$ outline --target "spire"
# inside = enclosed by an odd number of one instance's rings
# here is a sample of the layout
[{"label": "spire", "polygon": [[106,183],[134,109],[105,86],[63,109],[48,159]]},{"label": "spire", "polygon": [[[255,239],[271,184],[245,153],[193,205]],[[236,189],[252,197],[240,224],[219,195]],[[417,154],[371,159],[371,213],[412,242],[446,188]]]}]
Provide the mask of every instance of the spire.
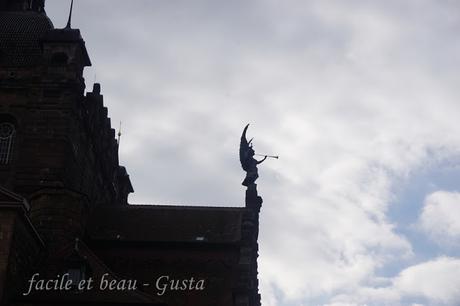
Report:
[{"label": "spire", "polygon": [[69,14],[68,20],[67,24],[65,28],[68,29],[72,28],[71,27],[71,20],[73,8],[73,0],[71,0],[71,4]]}]

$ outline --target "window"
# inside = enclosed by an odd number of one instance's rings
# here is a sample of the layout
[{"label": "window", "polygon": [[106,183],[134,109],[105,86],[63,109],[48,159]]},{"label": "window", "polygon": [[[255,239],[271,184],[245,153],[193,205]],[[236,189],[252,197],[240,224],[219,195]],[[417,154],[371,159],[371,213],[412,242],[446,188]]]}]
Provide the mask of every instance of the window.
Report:
[{"label": "window", "polygon": [[82,265],[81,267],[73,267],[68,269],[67,272],[69,275],[69,280],[71,280],[73,285],[78,285],[82,279],[85,279],[85,266]]},{"label": "window", "polygon": [[15,127],[12,123],[7,122],[3,122],[1,123],[0,124],[0,165],[5,165],[7,164],[11,161],[13,145],[16,132]]},{"label": "window", "polygon": [[51,64],[54,65],[66,65],[68,62],[68,57],[66,53],[62,52],[56,52],[58,53],[54,53],[51,59]]}]

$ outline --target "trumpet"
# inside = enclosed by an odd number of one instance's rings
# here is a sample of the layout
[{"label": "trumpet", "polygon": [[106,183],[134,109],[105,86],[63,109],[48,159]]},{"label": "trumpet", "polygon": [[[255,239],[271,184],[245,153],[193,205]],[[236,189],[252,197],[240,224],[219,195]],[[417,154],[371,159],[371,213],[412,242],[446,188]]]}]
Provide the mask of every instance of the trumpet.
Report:
[{"label": "trumpet", "polygon": [[253,155],[260,156],[271,158],[279,159],[279,156],[269,155],[259,154],[255,154]]}]

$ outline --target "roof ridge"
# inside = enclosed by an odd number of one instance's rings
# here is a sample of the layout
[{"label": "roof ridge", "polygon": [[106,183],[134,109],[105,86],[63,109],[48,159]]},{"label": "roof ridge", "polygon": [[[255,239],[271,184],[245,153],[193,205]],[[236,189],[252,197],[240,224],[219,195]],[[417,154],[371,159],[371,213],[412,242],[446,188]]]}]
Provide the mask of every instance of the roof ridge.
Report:
[{"label": "roof ridge", "polygon": [[140,207],[138,208],[145,207],[150,207],[157,208],[161,207],[168,208],[189,209],[200,208],[205,209],[209,208],[226,209],[235,209],[244,208],[244,206],[227,206],[207,205],[201,205],[171,204],[151,204],[147,203],[137,204],[130,203],[126,206],[131,207]]}]

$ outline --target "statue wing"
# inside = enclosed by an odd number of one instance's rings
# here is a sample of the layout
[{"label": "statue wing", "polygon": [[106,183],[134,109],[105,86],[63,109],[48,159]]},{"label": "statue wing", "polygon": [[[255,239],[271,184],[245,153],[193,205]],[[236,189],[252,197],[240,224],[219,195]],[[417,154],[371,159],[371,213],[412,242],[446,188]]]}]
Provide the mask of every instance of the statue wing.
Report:
[{"label": "statue wing", "polygon": [[243,170],[248,171],[248,167],[247,162],[249,149],[250,149],[249,145],[250,141],[249,143],[246,138],[246,133],[249,126],[249,124],[247,124],[244,129],[241,137],[240,146],[239,152],[240,160]]}]

